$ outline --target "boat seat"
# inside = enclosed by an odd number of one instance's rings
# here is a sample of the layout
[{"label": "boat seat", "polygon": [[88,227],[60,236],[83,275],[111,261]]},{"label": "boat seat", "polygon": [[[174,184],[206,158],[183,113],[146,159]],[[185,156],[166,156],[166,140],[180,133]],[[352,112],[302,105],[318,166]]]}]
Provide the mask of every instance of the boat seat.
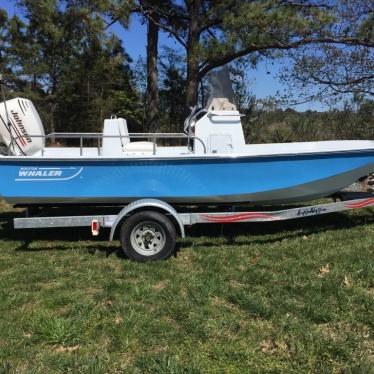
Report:
[{"label": "boat seat", "polygon": [[[124,152],[129,153],[133,153],[131,152],[138,153],[153,153],[153,142],[143,141],[139,141],[135,142],[132,142],[128,144],[123,147]],[[155,149],[157,148],[155,144]]]},{"label": "boat seat", "polygon": [[117,156],[121,155],[124,150],[123,148],[130,143],[129,135],[126,120],[122,118],[114,118],[110,119],[106,119],[104,122],[103,134],[102,151],[103,156]]},{"label": "boat seat", "polygon": [[[111,119],[106,119],[104,122],[103,136],[102,151],[103,156],[110,156],[117,157],[122,156],[124,152],[127,153],[141,153],[152,154],[154,146],[153,147],[153,142],[143,141],[130,142],[126,119],[120,118],[113,118]],[[116,136],[114,137],[106,137],[108,136]]]}]

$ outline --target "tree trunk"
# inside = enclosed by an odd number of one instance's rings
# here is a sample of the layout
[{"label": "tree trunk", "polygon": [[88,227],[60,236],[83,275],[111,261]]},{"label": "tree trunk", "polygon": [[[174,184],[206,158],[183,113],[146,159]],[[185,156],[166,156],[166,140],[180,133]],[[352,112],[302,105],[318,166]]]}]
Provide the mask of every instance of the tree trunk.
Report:
[{"label": "tree trunk", "polygon": [[[148,130],[154,132],[158,131],[159,111],[159,104],[158,81],[158,68],[157,64],[158,60],[158,39],[159,27],[152,21],[148,19],[147,46],[147,91],[148,111],[149,111],[147,120],[146,121]],[[153,19],[158,20],[157,14],[153,14]]]},{"label": "tree trunk", "polygon": [[189,14],[189,25],[187,47],[187,77],[186,100],[186,110],[189,111],[191,107],[196,105],[198,100],[198,88],[200,79],[199,72],[199,41],[200,37],[199,18],[199,9],[201,5],[201,0],[191,0],[188,2]]}]

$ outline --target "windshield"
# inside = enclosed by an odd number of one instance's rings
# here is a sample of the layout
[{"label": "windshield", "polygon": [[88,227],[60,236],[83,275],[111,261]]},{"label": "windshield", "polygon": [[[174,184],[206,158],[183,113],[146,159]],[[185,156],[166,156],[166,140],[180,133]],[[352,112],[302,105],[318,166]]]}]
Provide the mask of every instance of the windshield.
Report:
[{"label": "windshield", "polygon": [[230,76],[228,68],[226,66],[219,71],[212,72],[208,75],[209,97],[207,103],[206,109],[211,110],[236,110],[236,107],[234,97],[234,93]]}]

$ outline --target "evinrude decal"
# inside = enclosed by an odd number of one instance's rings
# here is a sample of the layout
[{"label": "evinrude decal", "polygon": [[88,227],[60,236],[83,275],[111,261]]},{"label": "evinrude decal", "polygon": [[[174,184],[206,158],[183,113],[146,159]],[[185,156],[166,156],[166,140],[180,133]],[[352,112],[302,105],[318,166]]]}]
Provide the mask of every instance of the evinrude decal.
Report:
[{"label": "evinrude decal", "polygon": [[14,180],[18,182],[31,181],[64,181],[73,179],[80,175],[83,170],[83,167],[68,167],[64,168],[54,167],[20,167],[18,173],[18,177]]}]

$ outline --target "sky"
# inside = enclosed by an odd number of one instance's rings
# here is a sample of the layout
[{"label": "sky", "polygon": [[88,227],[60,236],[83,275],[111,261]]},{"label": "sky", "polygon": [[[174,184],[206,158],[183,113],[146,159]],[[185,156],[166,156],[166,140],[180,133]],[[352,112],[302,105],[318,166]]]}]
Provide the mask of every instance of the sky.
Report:
[{"label": "sky", "polygon": [[[262,99],[268,96],[275,95],[277,91],[283,92],[286,87],[279,82],[276,77],[282,68],[282,62],[276,62],[267,64],[261,63],[254,69],[250,69],[247,73],[250,86],[250,90],[258,99]],[[142,24],[137,16],[132,16],[129,29],[125,29],[117,23],[111,27],[111,31],[117,35],[122,40],[123,46],[134,62],[140,57],[145,57],[146,49],[146,25]],[[321,111],[329,109],[319,102],[311,102],[293,107],[298,111],[314,110]],[[159,38],[159,48],[166,46],[170,48],[178,48],[178,44],[164,32],[161,32]],[[5,9],[10,16],[18,12],[14,1],[0,0],[0,8]]]}]

